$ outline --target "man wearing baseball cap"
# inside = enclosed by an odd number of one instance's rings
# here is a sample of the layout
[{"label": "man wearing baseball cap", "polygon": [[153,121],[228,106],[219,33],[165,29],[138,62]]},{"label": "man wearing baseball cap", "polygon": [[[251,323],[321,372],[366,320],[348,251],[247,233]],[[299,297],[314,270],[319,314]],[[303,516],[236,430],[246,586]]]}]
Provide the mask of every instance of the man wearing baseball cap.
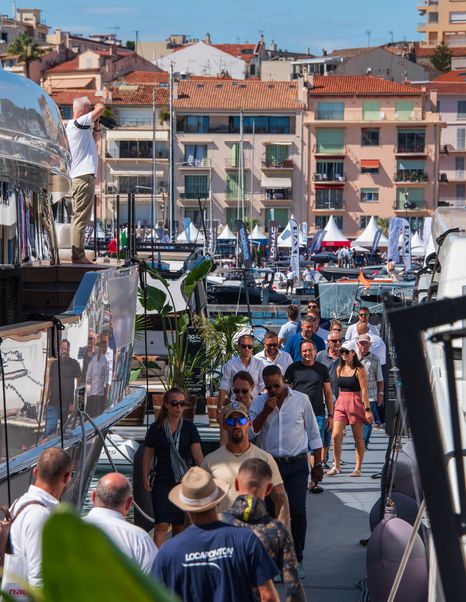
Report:
[{"label": "man wearing baseball cap", "polygon": [[181,482],[170,491],[169,496],[171,502],[189,515],[192,525],[176,537],[170,540],[161,547],[154,564],[155,576],[183,600],[192,600],[222,602],[254,602],[253,588],[257,588],[261,601],[279,602],[279,598],[272,581],[273,576],[277,574],[278,569],[256,536],[249,530],[228,525],[219,521],[216,507],[226,496],[228,487],[225,482],[215,479],[204,469],[194,466],[186,473]]},{"label": "man wearing baseball cap", "polygon": [[213,477],[225,481],[229,486],[229,491],[219,506],[219,512],[225,512],[229,510],[236,498],[234,483],[242,463],[246,460],[256,458],[262,459],[270,466],[272,473],[272,489],[270,495],[275,507],[275,517],[280,520],[286,527],[290,526],[290,520],[288,499],[277,463],[270,454],[251,443],[249,439],[249,433],[252,426],[248,408],[243,404],[237,401],[233,401],[223,408],[224,427],[228,438],[226,444],[205,457],[202,467],[209,471]]}]

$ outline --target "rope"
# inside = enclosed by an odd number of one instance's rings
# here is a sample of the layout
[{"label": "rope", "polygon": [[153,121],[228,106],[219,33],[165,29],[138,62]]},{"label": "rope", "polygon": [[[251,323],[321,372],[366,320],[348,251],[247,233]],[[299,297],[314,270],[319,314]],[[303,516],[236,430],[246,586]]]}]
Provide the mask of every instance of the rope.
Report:
[{"label": "rope", "polygon": [[8,435],[7,416],[6,393],[5,379],[5,375],[2,352],[1,351],[1,345],[4,339],[0,338],[0,368],[2,380],[2,392],[3,402],[4,422],[5,444],[6,469],[8,502],[9,508],[11,505],[11,496],[10,473],[10,468],[9,464],[10,460],[9,455],[9,446]]},{"label": "rope", "polygon": [[409,539],[406,547],[394,581],[387,602],[394,602],[402,578],[407,566],[408,561],[412,551],[425,509],[425,501],[423,500],[421,504]]}]

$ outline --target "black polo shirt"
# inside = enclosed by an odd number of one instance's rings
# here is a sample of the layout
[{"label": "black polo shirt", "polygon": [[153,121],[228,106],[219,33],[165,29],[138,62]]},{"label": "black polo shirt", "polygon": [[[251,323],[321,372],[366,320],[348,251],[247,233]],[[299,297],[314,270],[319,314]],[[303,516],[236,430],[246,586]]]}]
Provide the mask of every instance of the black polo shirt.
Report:
[{"label": "black polo shirt", "polygon": [[285,372],[285,381],[298,391],[307,394],[311,402],[314,412],[316,416],[325,416],[325,407],[323,391],[323,384],[327,382],[331,382],[329,372],[326,366],[318,362],[314,362],[313,366],[307,366],[301,361],[297,361],[290,365]]}]

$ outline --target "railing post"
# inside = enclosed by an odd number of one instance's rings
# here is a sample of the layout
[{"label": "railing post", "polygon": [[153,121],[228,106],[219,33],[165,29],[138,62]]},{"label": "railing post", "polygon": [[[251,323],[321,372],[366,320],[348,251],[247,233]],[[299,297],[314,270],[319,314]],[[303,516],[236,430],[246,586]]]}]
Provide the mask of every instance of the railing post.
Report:
[{"label": "railing post", "polygon": [[117,260],[119,263],[120,257],[120,197],[118,193],[116,196],[116,236],[117,256]]},{"label": "railing post", "polygon": [[97,232],[97,195],[94,194],[94,259],[97,260],[98,254]]}]

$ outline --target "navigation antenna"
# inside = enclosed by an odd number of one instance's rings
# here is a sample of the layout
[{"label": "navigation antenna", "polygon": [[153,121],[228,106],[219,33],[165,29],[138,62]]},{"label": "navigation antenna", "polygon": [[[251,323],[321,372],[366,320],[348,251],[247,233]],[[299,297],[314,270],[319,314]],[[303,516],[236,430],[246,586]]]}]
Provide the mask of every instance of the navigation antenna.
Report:
[{"label": "navigation antenna", "polygon": [[371,35],[371,30],[369,29],[365,31],[364,34],[367,35],[368,41],[368,45],[366,46],[370,47]]}]

